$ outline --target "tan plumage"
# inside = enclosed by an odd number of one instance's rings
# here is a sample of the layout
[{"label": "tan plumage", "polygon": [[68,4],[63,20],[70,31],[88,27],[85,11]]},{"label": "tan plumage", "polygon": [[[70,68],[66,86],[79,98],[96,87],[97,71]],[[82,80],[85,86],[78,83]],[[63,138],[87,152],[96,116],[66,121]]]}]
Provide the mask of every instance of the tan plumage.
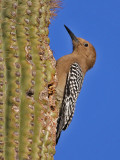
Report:
[{"label": "tan plumage", "polygon": [[[70,54],[64,56],[57,60],[56,69],[57,67],[57,75],[58,79],[57,92],[58,98],[60,105],[60,110],[62,106],[62,102],[64,97],[65,88],[68,74],[70,70],[70,66],[75,63],[79,64],[80,67],[82,71],[83,76],[85,76],[85,74],[88,70],[92,68],[95,63],[96,57],[96,52],[92,44],[85,40],[81,38],[77,38],[69,29],[69,28],[65,26],[65,27],[67,30],[72,39],[73,47],[73,52]],[[59,134],[60,137],[60,133],[57,135],[57,139]],[[59,128],[59,124],[60,125],[59,123],[57,128]],[[60,114],[59,116],[61,116]],[[60,120],[60,117],[59,118]]]}]

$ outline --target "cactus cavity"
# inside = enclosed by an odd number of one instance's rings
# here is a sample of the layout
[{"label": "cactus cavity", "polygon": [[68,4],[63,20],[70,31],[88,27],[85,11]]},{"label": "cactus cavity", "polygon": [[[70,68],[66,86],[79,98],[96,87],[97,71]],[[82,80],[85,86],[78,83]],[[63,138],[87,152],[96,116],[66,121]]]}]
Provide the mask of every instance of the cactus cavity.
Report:
[{"label": "cactus cavity", "polygon": [[56,125],[58,113],[58,110],[55,104],[55,88],[56,84],[55,67],[55,60],[49,46],[50,41],[48,37],[49,31],[50,18],[55,15],[55,10],[58,6],[58,0],[0,0],[0,160],[25,160],[29,159],[34,160],[42,159],[40,160],[52,160],[55,153]]}]

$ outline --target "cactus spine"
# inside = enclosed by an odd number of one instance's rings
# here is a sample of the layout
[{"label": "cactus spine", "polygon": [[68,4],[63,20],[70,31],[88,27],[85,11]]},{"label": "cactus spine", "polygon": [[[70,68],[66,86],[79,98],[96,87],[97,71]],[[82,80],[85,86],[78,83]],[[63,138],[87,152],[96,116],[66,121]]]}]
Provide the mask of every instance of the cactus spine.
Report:
[{"label": "cactus spine", "polygon": [[48,36],[49,32],[48,28],[50,23],[50,19],[53,14],[54,16],[54,10],[58,5],[58,1],[52,0],[0,0],[0,160],[23,160],[27,159],[38,160],[38,159],[45,160],[52,160],[55,153],[56,124],[58,114],[58,110],[55,104],[55,94],[54,92],[56,83],[55,68],[55,60],[49,46],[49,40]]}]

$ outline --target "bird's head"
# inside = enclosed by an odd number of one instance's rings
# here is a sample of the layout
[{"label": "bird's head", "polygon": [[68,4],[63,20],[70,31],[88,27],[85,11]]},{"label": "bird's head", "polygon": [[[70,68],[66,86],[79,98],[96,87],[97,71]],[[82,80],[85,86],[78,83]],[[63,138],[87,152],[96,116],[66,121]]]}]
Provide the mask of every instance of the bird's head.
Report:
[{"label": "bird's head", "polygon": [[88,69],[92,68],[95,63],[96,59],[96,53],[95,49],[92,44],[85,40],[81,38],[76,37],[73,33],[68,27],[64,25],[70,36],[72,40],[73,46],[73,54],[81,55],[79,57],[84,59],[87,65]]}]

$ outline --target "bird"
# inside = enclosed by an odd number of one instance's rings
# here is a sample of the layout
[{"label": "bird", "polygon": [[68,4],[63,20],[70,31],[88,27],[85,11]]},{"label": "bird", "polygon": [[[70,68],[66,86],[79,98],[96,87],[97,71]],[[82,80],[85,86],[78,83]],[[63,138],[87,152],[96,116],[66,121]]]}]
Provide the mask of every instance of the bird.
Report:
[{"label": "bird", "polygon": [[79,94],[82,87],[83,82],[86,72],[94,66],[96,59],[96,51],[93,45],[89,42],[82,38],[80,38],[76,37],[72,31],[65,25],[64,26],[66,29],[72,40],[73,50],[73,52],[60,58],[56,61],[56,67],[57,77],[58,81],[56,89],[57,95],[57,99],[59,110],[59,115],[57,120],[56,135],[56,144],[57,144],[61,134],[62,130],[66,130],[71,122],[74,114],[76,102]]}]

